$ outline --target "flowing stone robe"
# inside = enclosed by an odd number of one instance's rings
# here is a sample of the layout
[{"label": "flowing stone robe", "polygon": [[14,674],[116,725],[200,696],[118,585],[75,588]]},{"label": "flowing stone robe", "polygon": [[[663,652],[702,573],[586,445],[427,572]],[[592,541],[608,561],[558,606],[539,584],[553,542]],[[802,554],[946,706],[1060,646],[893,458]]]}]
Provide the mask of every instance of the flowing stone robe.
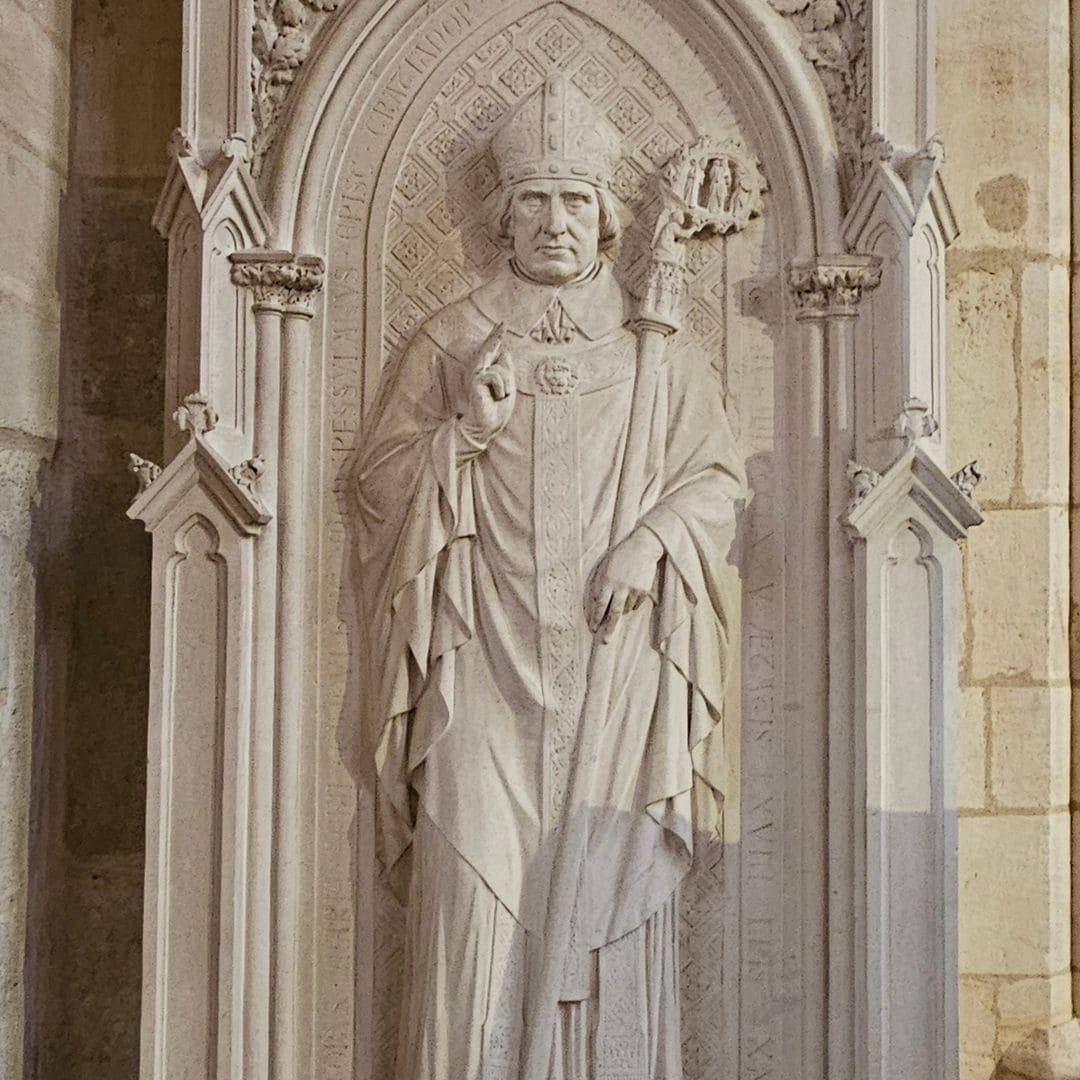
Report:
[{"label": "flowing stone robe", "polygon": [[[376,736],[378,853],[410,910],[398,1080],[520,1080],[519,1052],[529,1015],[527,943],[544,928],[543,902],[565,807],[570,758],[585,695],[592,636],[585,621],[584,596],[590,572],[608,550],[637,359],[631,302],[602,260],[586,280],[558,288],[525,281],[506,263],[487,284],[430,318],[386,374],[366,429],[359,461],[360,562]],[[674,338],[660,377],[649,436],[651,471],[638,527],[651,530],[663,546],[651,600],[621,618],[610,645],[618,657],[608,722],[594,740],[593,787],[572,811],[589,815],[588,856],[554,1039],[551,1077],[678,1080],[679,1063],[676,889],[691,863],[694,830],[712,829],[723,788],[722,721],[735,573],[727,559],[745,478],[722,407],[720,379],[708,361],[680,350]],[[460,424],[480,346],[501,320],[518,392],[509,424],[483,448],[466,439]]]}]

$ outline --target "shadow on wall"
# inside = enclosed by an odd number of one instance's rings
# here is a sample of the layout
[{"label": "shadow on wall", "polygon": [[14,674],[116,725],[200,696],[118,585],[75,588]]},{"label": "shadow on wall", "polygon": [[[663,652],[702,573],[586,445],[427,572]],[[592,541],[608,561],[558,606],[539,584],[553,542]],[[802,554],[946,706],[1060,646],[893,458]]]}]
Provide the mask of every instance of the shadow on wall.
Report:
[{"label": "shadow on wall", "polygon": [[105,1080],[138,1074],[150,566],[150,539],[124,515],[136,487],[125,467],[128,450],[156,456],[162,441],[167,249],[148,224],[165,174],[164,143],[179,114],[180,7],[137,0],[102,0],[74,7],[68,190],[61,214],[60,292],[62,300],[59,443],[38,510],[39,591],[32,823],[27,1076],[39,1080]]}]

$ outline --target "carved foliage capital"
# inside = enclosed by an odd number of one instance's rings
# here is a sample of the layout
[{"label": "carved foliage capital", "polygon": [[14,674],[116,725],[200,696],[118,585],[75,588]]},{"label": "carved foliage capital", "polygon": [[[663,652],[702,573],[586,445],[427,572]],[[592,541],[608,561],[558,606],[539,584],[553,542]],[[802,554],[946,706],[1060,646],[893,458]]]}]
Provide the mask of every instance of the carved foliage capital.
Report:
[{"label": "carved foliage capital", "polygon": [[875,257],[859,256],[838,256],[791,264],[789,272],[789,282],[799,318],[839,316],[854,316],[863,297],[881,282],[881,261]]},{"label": "carved foliage capital", "polygon": [[230,256],[232,282],[238,287],[251,289],[256,307],[283,311],[288,310],[309,315],[313,313],[315,296],[322,290],[325,272],[323,260],[316,256],[294,256],[286,252],[244,252]]}]

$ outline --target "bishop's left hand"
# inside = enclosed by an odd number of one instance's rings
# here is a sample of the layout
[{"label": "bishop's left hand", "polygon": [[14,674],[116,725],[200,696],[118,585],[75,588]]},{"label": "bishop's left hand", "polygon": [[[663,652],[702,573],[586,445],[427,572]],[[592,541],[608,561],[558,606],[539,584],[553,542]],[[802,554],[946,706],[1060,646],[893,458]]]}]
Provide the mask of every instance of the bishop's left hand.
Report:
[{"label": "bishop's left hand", "polygon": [[585,608],[586,620],[591,631],[599,635],[604,644],[610,641],[616,625],[623,614],[636,609],[651,595],[655,581],[658,563],[664,552],[661,542],[652,531],[640,526],[622,542],[607,553],[594,570],[586,587]]}]

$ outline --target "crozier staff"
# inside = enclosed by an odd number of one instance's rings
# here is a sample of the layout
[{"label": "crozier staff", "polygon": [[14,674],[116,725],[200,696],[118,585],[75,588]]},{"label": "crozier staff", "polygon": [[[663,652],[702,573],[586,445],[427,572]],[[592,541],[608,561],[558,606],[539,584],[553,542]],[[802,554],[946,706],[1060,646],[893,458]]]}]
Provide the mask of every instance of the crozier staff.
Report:
[{"label": "crozier staff", "polygon": [[[688,355],[672,357],[656,380],[649,425],[638,431],[648,469],[634,526],[615,547],[609,546],[636,372],[634,305],[615,280],[605,254],[618,239],[618,219],[606,185],[618,153],[615,135],[574,88],[553,77],[522,103],[492,139],[502,187],[500,228],[512,251],[488,282],[428,320],[384,379],[364,436],[359,468],[362,592],[370,651],[383,675],[368,716],[377,729],[379,854],[408,904],[406,991],[397,1064],[398,1080],[601,1078],[612,1075],[675,1080],[680,1076],[676,888],[690,865],[694,830],[707,828],[694,787],[720,795],[720,779],[704,772],[702,746],[721,724],[733,576],[726,559],[743,478],[711,363]],[[553,965],[544,934],[552,874],[572,822],[586,822],[588,838],[560,963]],[[587,709],[589,659],[595,633],[612,649],[602,717]],[[588,784],[569,784],[582,722],[591,724]],[[543,1063],[525,1065],[524,1048],[546,1046]],[[552,995],[551,1022],[528,995]],[[557,976],[538,988],[529,983],[541,967]]]}]

